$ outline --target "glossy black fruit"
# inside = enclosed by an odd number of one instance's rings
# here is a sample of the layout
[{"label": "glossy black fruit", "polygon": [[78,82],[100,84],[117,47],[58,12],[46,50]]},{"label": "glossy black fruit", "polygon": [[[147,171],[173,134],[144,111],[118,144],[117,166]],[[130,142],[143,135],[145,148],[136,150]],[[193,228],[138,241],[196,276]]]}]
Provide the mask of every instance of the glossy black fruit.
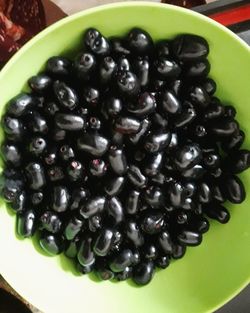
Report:
[{"label": "glossy black fruit", "polygon": [[93,216],[103,211],[106,202],[106,198],[104,197],[97,196],[90,199],[85,203],[82,204],[80,208],[80,213],[84,218],[88,218]]},{"label": "glossy black fruit", "polygon": [[109,217],[110,220],[109,220],[112,225],[117,225],[124,221],[124,211],[123,206],[120,200],[116,197],[113,197],[108,201],[107,206],[107,213]]},{"label": "glossy black fruit", "polygon": [[76,58],[73,64],[74,70],[76,73],[77,77],[84,80],[89,80],[91,76],[94,72],[96,68],[97,64],[95,56],[92,53],[86,52],[79,54]]},{"label": "glossy black fruit", "polygon": [[168,114],[174,114],[178,113],[181,109],[181,104],[179,100],[177,98],[173,93],[173,92],[167,90],[162,93],[162,97],[161,101],[163,110]]},{"label": "glossy black fruit", "polygon": [[95,258],[94,253],[92,248],[93,242],[92,236],[86,235],[82,237],[84,238],[80,240],[79,245],[77,256],[77,258],[79,262],[82,266],[88,266],[92,265],[95,261]]},{"label": "glossy black fruit", "polygon": [[53,210],[60,213],[66,211],[69,205],[70,196],[69,192],[67,188],[63,186],[55,186],[53,191],[52,198],[52,206]]},{"label": "glossy black fruit", "polygon": [[210,218],[214,219],[223,224],[227,223],[228,222],[230,218],[230,214],[228,210],[224,207],[218,203],[212,203],[207,206],[205,211],[207,216]]},{"label": "glossy black fruit", "polygon": [[106,256],[109,252],[111,250],[114,238],[114,234],[112,230],[107,228],[102,230],[101,231],[94,244],[94,248],[93,248],[96,255],[101,256]]},{"label": "glossy black fruit", "polygon": [[32,237],[34,234],[36,229],[37,223],[37,216],[34,210],[27,210],[27,211],[20,213],[17,216],[17,234],[23,238]]},{"label": "glossy black fruit", "polygon": [[202,235],[199,233],[192,231],[188,230],[184,230],[180,232],[177,237],[179,243],[183,245],[192,246],[196,246],[200,244],[201,244],[202,240]]},{"label": "glossy black fruit", "polygon": [[133,62],[135,72],[139,80],[141,86],[144,87],[148,85],[150,80],[150,63],[147,57],[139,57]]},{"label": "glossy black fruit", "polygon": [[100,157],[104,154],[105,154],[108,149],[109,144],[109,140],[106,138],[102,136],[97,133],[85,133],[77,140],[77,144],[79,149],[92,155],[96,157]]},{"label": "glossy black fruit", "polygon": [[155,69],[157,77],[162,80],[169,80],[167,81],[175,80],[179,77],[181,73],[181,69],[179,65],[176,61],[174,61],[169,58],[163,57],[158,57],[160,58],[155,61]]},{"label": "glossy black fruit", "polygon": [[50,75],[51,74],[56,77],[63,77],[69,75],[71,70],[71,61],[68,59],[64,57],[55,56],[50,58],[49,58],[46,65],[46,73],[47,71]]},{"label": "glossy black fruit", "polygon": [[30,142],[27,150],[32,154],[36,156],[39,156],[45,153],[46,152],[47,144],[46,140],[44,138],[40,137],[34,137]]},{"label": "glossy black fruit", "polygon": [[208,55],[209,51],[209,47],[207,41],[202,37],[195,35],[188,34],[184,34],[184,35],[177,36],[174,40],[172,46],[172,50],[174,54],[179,60],[184,61],[194,61],[199,60],[204,58]]},{"label": "glossy black fruit", "polygon": [[180,170],[186,170],[191,168],[195,165],[199,163],[202,157],[202,153],[200,148],[199,145],[195,144],[191,144],[189,145],[184,145],[186,146],[180,148],[176,151],[174,160],[176,167]]},{"label": "glossy black fruit", "polygon": [[142,188],[146,185],[147,181],[147,179],[142,173],[139,167],[135,166],[136,165],[131,165],[128,170],[127,176],[130,181],[135,187]]},{"label": "glossy black fruit", "polygon": [[246,194],[244,186],[242,182],[239,177],[235,176],[230,176],[225,178],[221,187],[222,187],[225,193],[226,197],[230,202],[235,203],[241,203],[245,200],[246,196]]},{"label": "glossy black fruit", "polygon": [[113,177],[108,180],[105,185],[104,190],[109,196],[115,196],[119,194],[122,190],[124,186],[125,182],[125,178],[122,176],[116,176],[118,177]]},{"label": "glossy black fruit", "polygon": [[135,28],[131,29],[127,36],[127,39],[128,47],[133,53],[141,55],[145,54],[150,53],[153,46],[153,42],[151,37],[146,31],[139,28]]},{"label": "glossy black fruit", "polygon": [[118,272],[123,272],[126,268],[127,267],[131,265],[133,260],[133,254],[131,250],[127,249],[123,250],[116,256],[110,261],[110,268],[113,272],[120,273]]},{"label": "glossy black fruit", "polygon": [[109,151],[109,155],[108,156],[110,165],[112,169],[116,174],[120,175],[124,175],[126,172],[128,167],[125,152],[121,149],[120,149],[115,146],[111,146]]},{"label": "glossy black fruit", "polygon": [[19,117],[27,113],[29,109],[33,107],[36,103],[35,98],[30,95],[26,93],[21,93],[17,95],[17,96],[10,100],[10,101],[7,108],[7,114],[9,114],[15,117]]},{"label": "glossy black fruit", "polygon": [[3,119],[2,122],[3,129],[9,139],[15,141],[19,141],[23,138],[25,131],[24,125],[20,119],[11,117],[6,115]]},{"label": "glossy black fruit", "polygon": [[50,255],[57,255],[61,253],[64,249],[64,242],[63,238],[59,235],[55,235],[47,232],[43,232],[40,238],[40,244],[43,250]]},{"label": "glossy black fruit", "polygon": [[128,111],[132,114],[138,117],[143,117],[148,115],[155,111],[156,105],[156,100],[152,93],[144,92],[139,96],[138,101],[137,103],[128,107]]},{"label": "glossy black fruit", "polygon": [[75,90],[70,87],[66,85],[66,83],[59,81],[55,81],[53,85],[53,88],[56,98],[62,107],[63,107],[70,110],[74,110],[78,104],[79,101],[76,93]]},{"label": "glossy black fruit", "polygon": [[140,192],[136,190],[131,190],[127,197],[125,209],[127,214],[131,214],[132,215],[137,214],[140,209],[141,205],[140,194]]},{"label": "glossy black fruit", "polygon": [[149,283],[152,279],[154,272],[154,263],[151,261],[147,261],[149,262],[143,262],[136,266],[133,272],[133,279],[136,284],[141,285],[145,285]]},{"label": "glossy black fruit", "polygon": [[171,133],[167,131],[158,131],[160,132],[155,132],[150,134],[147,136],[146,137],[144,141],[144,148],[147,152],[152,153],[156,153],[161,151],[167,147],[170,143],[171,139]]},{"label": "glossy black fruit", "polygon": [[104,160],[98,159],[92,159],[89,165],[89,170],[92,175],[96,177],[100,177],[104,176],[107,172],[108,168],[107,165]]},{"label": "glossy black fruit", "polygon": [[54,234],[60,232],[62,227],[62,222],[59,216],[55,212],[49,211],[45,211],[40,217],[40,228],[43,229],[47,230],[49,232]]},{"label": "glossy black fruit", "polygon": [[50,88],[52,84],[52,80],[48,75],[44,74],[39,74],[35,76],[34,76],[29,79],[28,83],[30,87],[33,91],[38,93],[42,93],[46,92]]},{"label": "glossy black fruit", "polygon": [[67,240],[73,240],[78,234],[82,229],[84,225],[84,223],[83,219],[77,216],[73,216],[68,222],[65,227],[64,231],[64,235]]},{"label": "glossy black fruit", "polygon": [[99,56],[104,56],[109,54],[110,50],[110,44],[106,38],[102,36],[102,34],[98,31],[95,29],[90,28],[90,29],[87,30],[85,34],[84,40],[86,47],[92,51],[95,54]]},{"label": "glossy black fruit", "polygon": [[18,146],[17,146],[10,142],[7,142],[3,144],[1,148],[2,155],[5,161],[16,167],[16,166],[20,166],[21,162],[21,154],[19,149]]},{"label": "glossy black fruit", "polygon": [[165,225],[164,216],[160,211],[154,210],[156,211],[147,211],[146,213],[141,220],[141,224],[140,225],[142,229],[146,234],[153,235],[158,233],[162,231]]},{"label": "glossy black fruit", "polygon": [[173,250],[173,243],[170,235],[168,231],[166,230],[159,235],[158,240],[160,246],[163,252],[167,254],[171,254]]},{"label": "glossy black fruit", "polygon": [[70,114],[57,113],[55,116],[55,122],[58,128],[68,131],[78,131],[84,128],[85,124],[85,122],[83,118],[79,116]]},{"label": "glossy black fruit", "polygon": [[125,228],[126,230],[126,235],[129,240],[133,243],[135,247],[139,247],[143,245],[144,243],[144,238],[138,225],[135,220],[129,220],[126,224]]},{"label": "glossy black fruit", "polygon": [[138,94],[140,90],[140,82],[136,75],[133,72],[129,71],[121,71],[117,73],[115,79],[117,86],[120,92],[124,95],[129,97],[134,96]]},{"label": "glossy black fruit", "polygon": [[45,175],[43,166],[41,164],[33,162],[31,162],[25,167],[25,171],[29,182],[29,187],[32,189],[37,190],[43,187],[46,183]]}]

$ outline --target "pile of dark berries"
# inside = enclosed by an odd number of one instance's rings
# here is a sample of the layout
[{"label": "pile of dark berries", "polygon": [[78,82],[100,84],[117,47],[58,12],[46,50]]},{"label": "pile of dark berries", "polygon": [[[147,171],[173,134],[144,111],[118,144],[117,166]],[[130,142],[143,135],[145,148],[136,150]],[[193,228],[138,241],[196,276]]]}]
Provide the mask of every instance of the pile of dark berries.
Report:
[{"label": "pile of dark berries", "polygon": [[97,29],[88,29],[84,36],[84,48],[74,60],[59,56],[51,57],[47,62],[43,72],[29,79],[30,92],[19,94],[9,102],[1,123],[5,133],[5,141],[2,145],[2,154],[6,164],[4,172],[5,182],[2,193],[17,215],[17,233],[23,237],[31,237],[38,230],[41,247],[52,256],[62,253],[73,259],[79,271],[83,273],[94,271],[103,280],[110,279],[125,280],[131,277],[138,284],[145,285],[151,280],[156,267],[166,268],[172,258],[177,259],[183,257],[187,246],[198,246],[202,241],[202,235],[209,230],[208,217],[223,223],[229,222],[230,214],[223,204],[227,200],[233,203],[241,203],[245,198],[244,186],[237,174],[247,169],[250,164],[250,152],[241,148],[245,136],[235,119],[236,111],[232,105],[223,105],[215,95],[216,83],[208,77],[210,66],[208,59],[209,47],[205,39],[195,35],[186,34],[154,43],[150,35],[143,30],[134,27],[124,38],[105,38]]}]

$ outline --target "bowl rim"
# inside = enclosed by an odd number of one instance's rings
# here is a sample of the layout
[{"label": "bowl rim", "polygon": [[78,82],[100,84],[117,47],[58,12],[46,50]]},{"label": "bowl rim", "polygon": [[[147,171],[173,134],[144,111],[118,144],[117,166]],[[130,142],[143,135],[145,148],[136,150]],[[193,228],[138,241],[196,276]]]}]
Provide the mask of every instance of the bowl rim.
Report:
[{"label": "bowl rim", "polygon": [[[184,13],[188,15],[193,16],[204,22],[212,24],[223,31],[245,50],[249,52],[250,57],[250,46],[240,38],[240,37],[224,26],[208,17],[192,10],[173,5],[168,4],[151,2],[147,1],[125,1],[127,2],[111,3],[94,7],[82,10],[81,11],[65,17],[44,29],[25,44],[20,50],[16,52],[4,66],[0,72],[0,82],[4,77],[5,73],[9,70],[22,55],[23,54],[44,37],[52,31],[53,31],[80,17],[90,14],[96,13],[104,10],[108,10],[119,7],[147,7],[156,8],[154,7],[165,9],[172,10]],[[237,288],[226,297],[221,300],[217,305],[209,308],[202,313],[211,313],[222,307],[222,306],[228,302],[241,292],[250,282],[250,273],[248,278],[247,276],[244,282]],[[15,281],[7,279],[9,278],[4,275],[6,274],[0,272],[0,273],[5,280],[15,289]],[[25,299],[28,301],[30,299]],[[36,305],[35,303],[32,305]]]}]

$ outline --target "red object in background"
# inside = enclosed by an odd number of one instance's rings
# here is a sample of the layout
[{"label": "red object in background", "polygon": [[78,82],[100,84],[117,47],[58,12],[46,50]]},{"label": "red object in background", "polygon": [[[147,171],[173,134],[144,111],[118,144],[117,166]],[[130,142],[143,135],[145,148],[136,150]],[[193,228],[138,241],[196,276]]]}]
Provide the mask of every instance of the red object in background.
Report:
[{"label": "red object in background", "polygon": [[41,0],[0,0],[0,62],[3,63],[7,61],[22,45],[32,37],[42,30],[46,25],[44,9]]},{"label": "red object in background", "polygon": [[204,0],[162,0],[163,3],[166,3],[175,5],[187,8],[192,8],[192,7],[204,4],[206,4],[206,1]]},{"label": "red object in background", "polygon": [[250,4],[246,5],[245,5],[238,7],[237,7],[220,12],[209,15],[209,17],[224,25],[225,26],[229,26],[238,23],[242,22],[249,19],[250,15]]}]

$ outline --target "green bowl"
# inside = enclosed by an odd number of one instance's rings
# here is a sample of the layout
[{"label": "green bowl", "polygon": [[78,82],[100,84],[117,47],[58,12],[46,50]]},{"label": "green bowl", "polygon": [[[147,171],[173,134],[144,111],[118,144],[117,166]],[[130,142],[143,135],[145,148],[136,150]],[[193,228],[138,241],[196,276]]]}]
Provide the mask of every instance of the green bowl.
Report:
[{"label": "green bowl", "polygon": [[[14,217],[1,201],[0,220],[0,272],[16,291],[33,304],[46,313],[78,313],[82,312],[95,313],[99,312],[114,313],[140,312],[145,313],[197,313],[210,312],[221,306],[239,292],[250,281],[250,199],[249,195],[243,204],[235,206],[228,204],[232,218],[228,224],[222,225],[212,221],[210,230],[204,237],[203,244],[196,248],[190,248],[183,259],[173,262],[167,270],[158,271],[150,284],[142,288],[135,287],[131,282],[116,283],[110,282],[97,282],[93,276],[77,276],[68,260],[62,256],[50,258],[42,254],[34,240],[18,241],[15,234]],[[209,19],[193,12],[173,6],[133,2],[100,7],[85,11],[65,19],[43,31],[16,54],[0,73],[0,84],[1,88],[0,105],[2,112],[6,102],[23,88],[28,78],[39,71],[50,56],[61,54],[71,54],[81,47],[83,30],[92,26],[98,28],[107,36],[125,34],[132,26],[139,26],[149,31],[155,39],[170,38],[180,33],[193,33],[203,36],[208,40],[211,51],[208,58],[212,65],[211,77],[215,79],[218,85],[217,95],[226,103],[236,105],[238,112],[237,117],[248,136],[245,144],[250,146],[250,128],[249,117],[250,97],[249,86],[250,48],[230,31]],[[248,171],[241,176],[246,186],[250,186],[250,172]]]}]

